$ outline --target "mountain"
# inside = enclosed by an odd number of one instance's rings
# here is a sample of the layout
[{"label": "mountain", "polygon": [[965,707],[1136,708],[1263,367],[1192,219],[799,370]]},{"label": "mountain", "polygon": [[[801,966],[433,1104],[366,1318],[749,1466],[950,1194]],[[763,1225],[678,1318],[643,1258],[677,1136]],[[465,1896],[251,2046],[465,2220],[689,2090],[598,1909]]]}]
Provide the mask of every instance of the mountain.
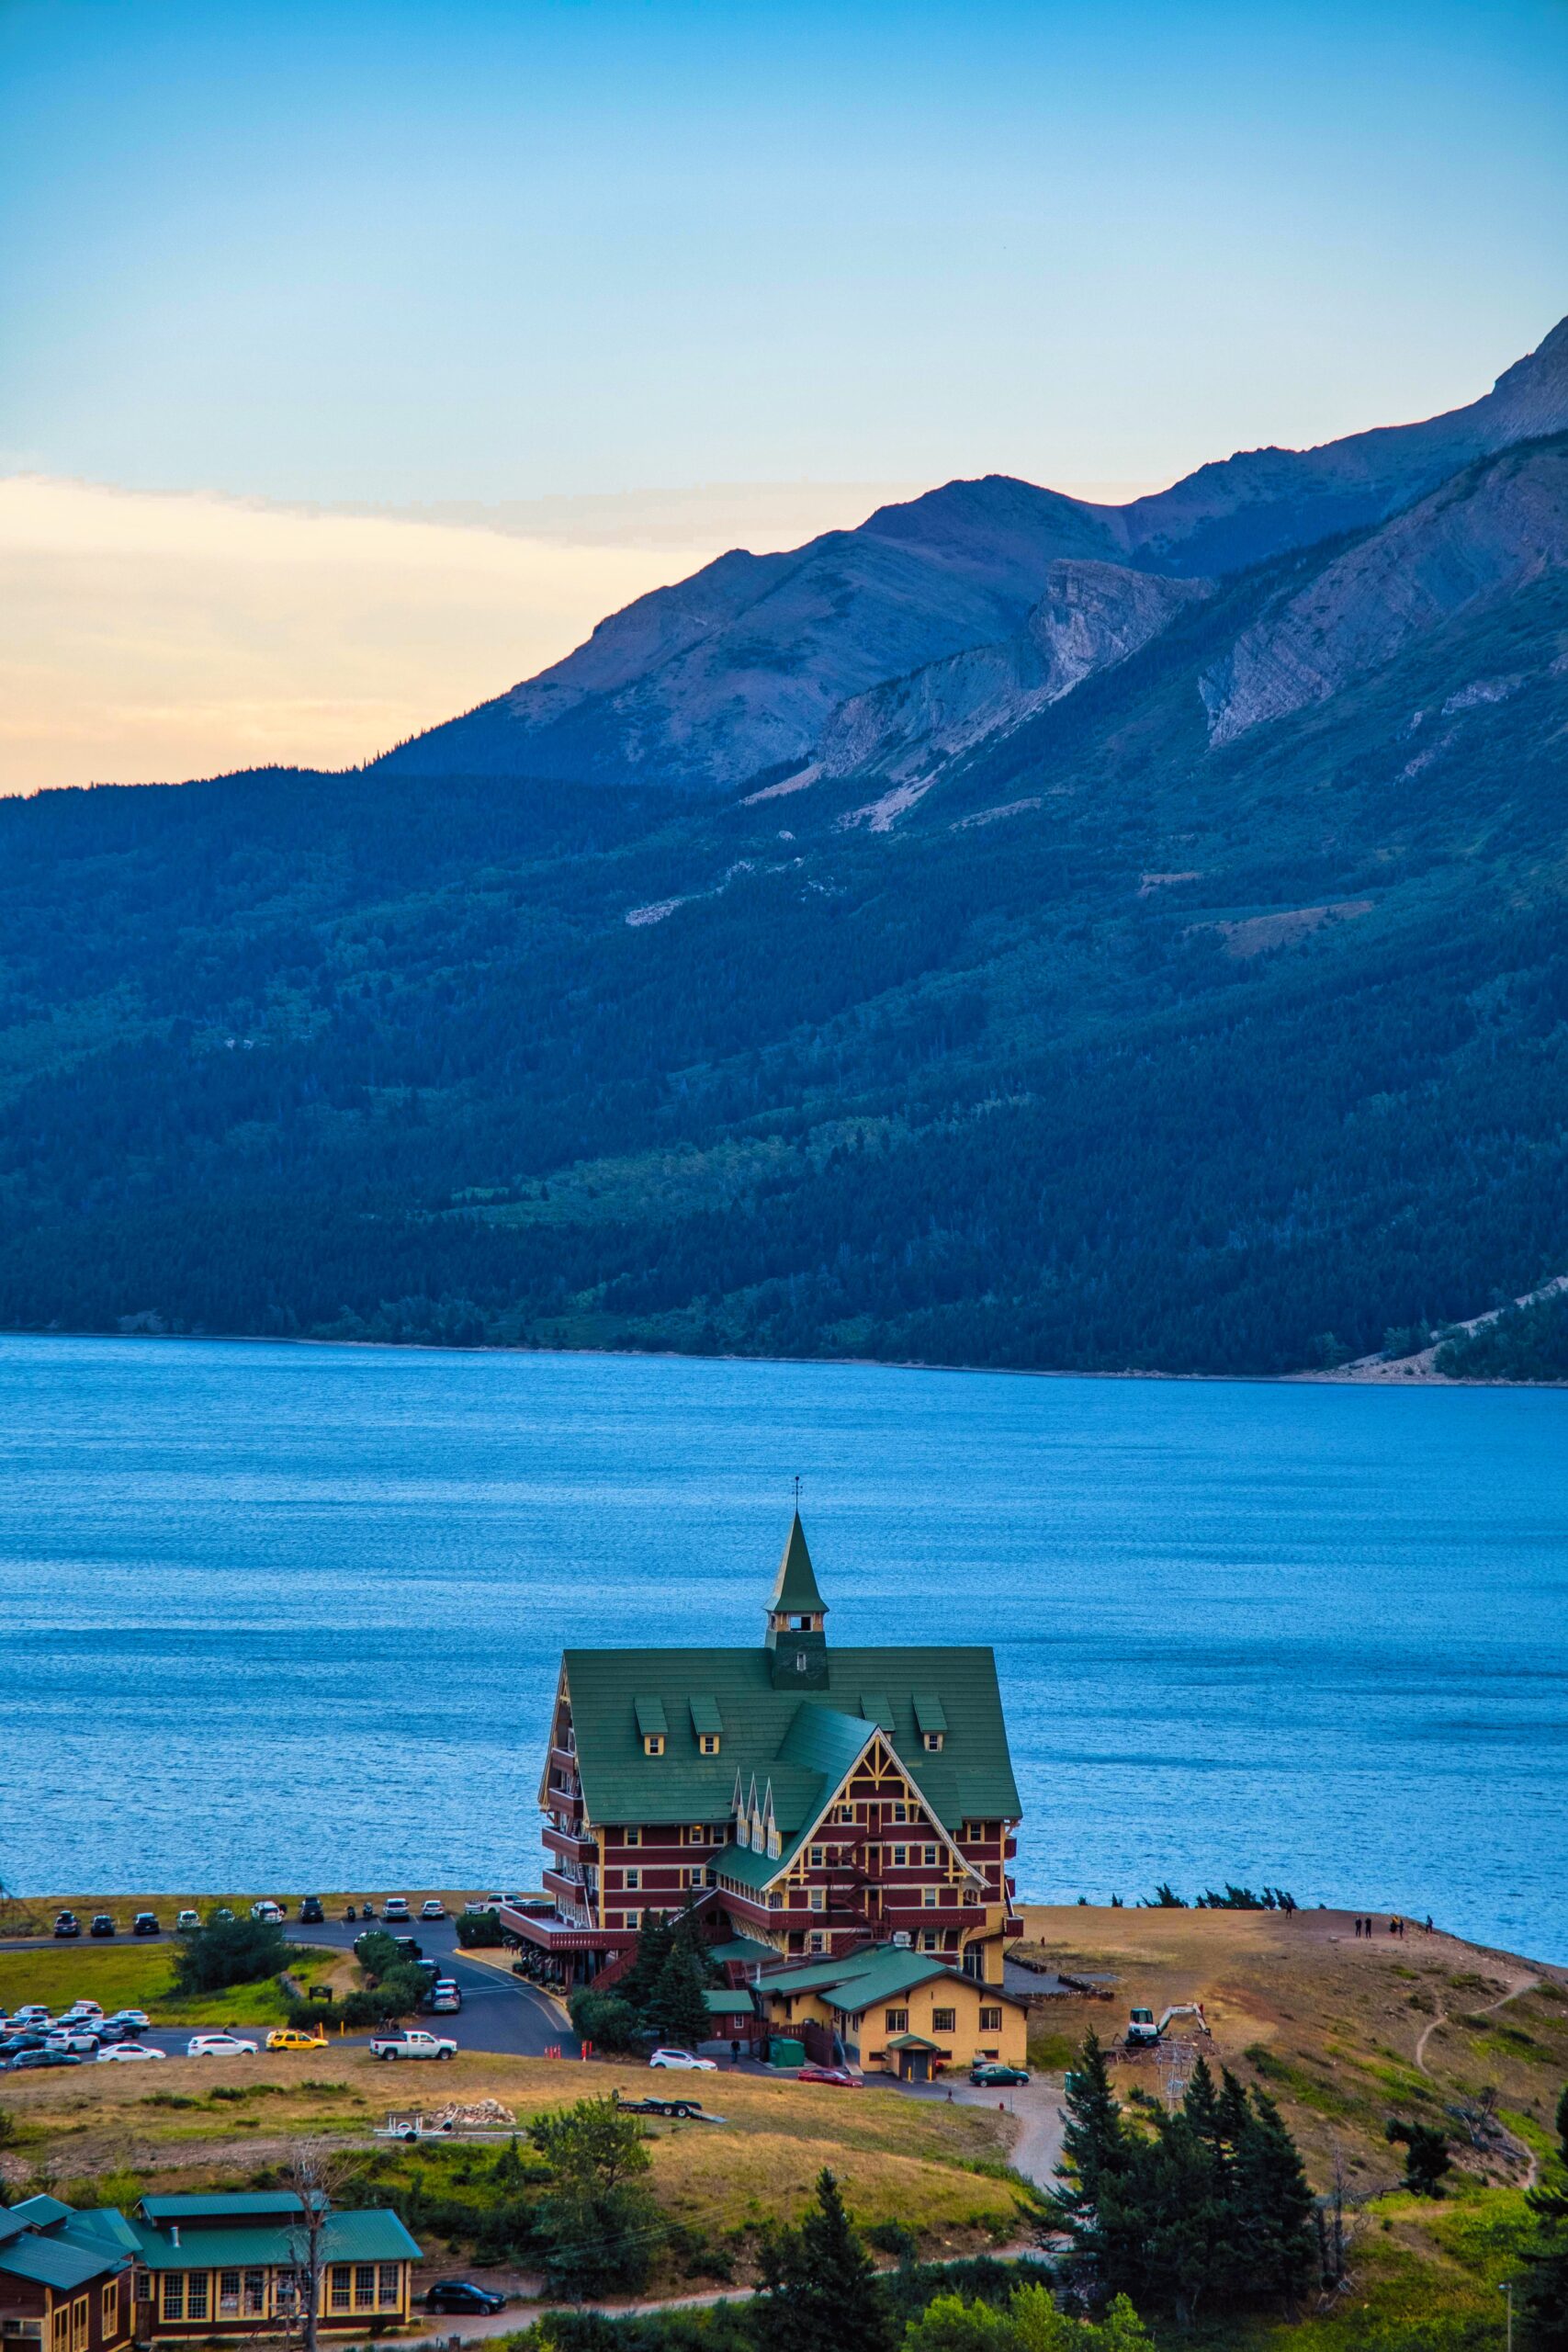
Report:
[{"label": "mountain", "polygon": [[881,508],[856,530],[829,533],[793,553],[758,557],[733,550],[677,586],[653,592],[600,624],[585,645],[533,680],[392,752],[380,764],[389,774],[570,776],[613,786],[633,782],[716,796],[797,769],[816,755],[833,714],[845,700],[950,656],[1015,636],[1045,592],[1050,564],[1063,558],[1090,559],[1180,577],[1222,576],[1386,516],[1476,458],[1525,439],[1568,429],[1568,319],[1473,404],[1422,423],[1374,430],[1308,451],[1255,450],[1201,469],[1168,491],[1119,508],[1091,505],[999,476],[953,483],[906,504]]},{"label": "mountain", "polygon": [[[380,765],[342,776],[276,773],[0,801],[0,1325],[858,1355],[1039,1367],[1265,1373],[1338,1362],[1536,1288],[1568,1255],[1568,431],[1470,448],[1476,431],[1551,421],[1549,372],[1531,361],[1484,403],[1343,463],[1312,452],[1268,527],[1286,538],[1261,562],[1185,572],[1139,560],[1104,516],[1007,482],[952,486],[792,558],[736,558],[604,626],[544,739],[587,747],[564,775]],[[767,696],[718,719],[755,612],[775,633],[748,675],[797,690],[810,747],[767,760]],[[1231,514],[1257,537],[1257,473],[1238,460]],[[1213,555],[1219,491],[1209,490],[1182,545]],[[619,752],[634,704],[651,732],[637,763]],[[682,680],[684,768],[661,751]],[[1335,528],[1302,544],[1316,483]],[[1343,527],[1347,480],[1380,507]],[[902,667],[871,676],[897,622]]]}]

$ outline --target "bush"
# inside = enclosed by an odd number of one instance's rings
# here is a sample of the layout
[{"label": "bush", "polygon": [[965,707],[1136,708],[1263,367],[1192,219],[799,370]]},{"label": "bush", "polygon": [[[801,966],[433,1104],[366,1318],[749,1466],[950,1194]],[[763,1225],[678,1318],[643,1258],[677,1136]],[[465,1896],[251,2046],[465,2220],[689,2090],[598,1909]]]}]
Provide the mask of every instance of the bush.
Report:
[{"label": "bush", "polygon": [[175,1959],[175,1987],[179,1993],[194,1995],[223,1990],[234,1985],[248,1984],[282,1973],[295,1956],[278,1927],[248,1919],[216,1921],[181,1935]]},{"label": "bush", "polygon": [[461,1949],[497,1949],[504,1947],[504,1939],[499,1916],[492,1910],[476,1914],[459,1913],[455,1921],[457,1942]]},{"label": "bush", "polygon": [[585,1987],[572,1994],[568,2004],[573,2028],[581,2039],[606,2052],[626,2052],[637,2050],[648,2039],[631,2005],[614,1994],[597,1994]]},{"label": "bush", "polygon": [[895,2220],[886,2220],[871,2225],[863,2231],[865,2242],[876,2250],[907,2261],[913,2259],[919,2249],[918,2236],[907,2225]]}]

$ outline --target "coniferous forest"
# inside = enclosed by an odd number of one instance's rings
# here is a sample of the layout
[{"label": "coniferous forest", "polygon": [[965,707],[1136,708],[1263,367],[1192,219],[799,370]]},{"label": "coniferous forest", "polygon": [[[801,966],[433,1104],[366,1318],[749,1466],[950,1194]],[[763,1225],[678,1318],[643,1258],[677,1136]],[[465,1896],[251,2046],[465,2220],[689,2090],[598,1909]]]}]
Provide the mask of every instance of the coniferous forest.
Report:
[{"label": "coniferous forest", "polygon": [[[853,781],[715,804],[562,781],[263,772],[180,786],[51,793],[0,804],[0,1326],[32,1330],[152,1330],[850,1355],[1039,1367],[1270,1373],[1326,1363],[1491,1306],[1568,1267],[1568,899],[1563,897],[1568,593],[1562,569],[1439,629],[1369,679],[1213,749],[1196,682],[1299,559],[1235,578],[1138,652],[1003,737],[954,760],[894,825],[868,820]],[[1534,1377],[1565,1370],[1561,1314],[1529,1327]]]}]

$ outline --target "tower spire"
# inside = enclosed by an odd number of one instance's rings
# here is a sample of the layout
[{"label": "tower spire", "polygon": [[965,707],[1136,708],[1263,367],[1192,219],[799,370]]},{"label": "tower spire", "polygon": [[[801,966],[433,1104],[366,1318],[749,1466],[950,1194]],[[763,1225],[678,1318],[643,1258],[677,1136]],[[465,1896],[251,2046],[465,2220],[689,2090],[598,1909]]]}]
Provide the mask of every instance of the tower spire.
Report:
[{"label": "tower spire", "polygon": [[768,1611],[767,1648],[773,1655],[773,1679],[776,1687],[822,1687],[829,1681],[824,1624],[828,1607],[820,1594],[799,1513],[796,1508],[779,1566]]}]

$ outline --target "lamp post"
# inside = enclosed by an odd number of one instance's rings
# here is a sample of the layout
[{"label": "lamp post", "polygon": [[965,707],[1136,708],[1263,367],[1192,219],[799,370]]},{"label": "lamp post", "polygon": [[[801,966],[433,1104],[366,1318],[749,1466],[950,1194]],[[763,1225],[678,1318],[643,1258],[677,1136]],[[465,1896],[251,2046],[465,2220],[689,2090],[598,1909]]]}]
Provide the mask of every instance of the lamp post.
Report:
[{"label": "lamp post", "polygon": [[1497,2290],[1506,2298],[1506,2352],[1513,2352],[1513,2296],[1515,2281],[1509,2280],[1501,2285]]}]

